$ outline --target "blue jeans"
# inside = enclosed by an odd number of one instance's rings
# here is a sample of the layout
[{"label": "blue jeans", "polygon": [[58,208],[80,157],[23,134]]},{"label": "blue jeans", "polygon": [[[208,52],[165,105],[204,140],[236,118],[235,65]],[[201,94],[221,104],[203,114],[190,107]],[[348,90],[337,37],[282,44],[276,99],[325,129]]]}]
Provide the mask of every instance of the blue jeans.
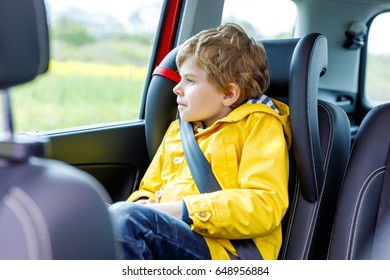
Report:
[{"label": "blue jeans", "polygon": [[122,246],[124,259],[137,260],[155,259],[166,260],[196,260],[194,259],[206,260],[211,258],[209,250],[204,238],[191,230],[189,225],[182,221],[169,215],[146,206],[135,203],[123,202],[118,202],[108,207],[112,216],[117,234],[118,241]]}]

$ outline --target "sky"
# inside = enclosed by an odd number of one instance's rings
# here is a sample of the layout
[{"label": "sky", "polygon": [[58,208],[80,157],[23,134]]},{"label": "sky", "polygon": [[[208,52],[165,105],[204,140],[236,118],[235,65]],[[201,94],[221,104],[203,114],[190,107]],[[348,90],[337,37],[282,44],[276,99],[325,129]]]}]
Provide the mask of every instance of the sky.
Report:
[{"label": "sky", "polygon": [[162,0],[60,0],[45,0],[47,6],[50,14],[58,14],[70,8],[71,7],[75,7],[93,14],[102,14],[106,13],[114,15],[118,20],[122,22],[126,22],[130,14],[141,6],[147,3],[162,3]]},{"label": "sky", "polygon": [[251,0],[231,0],[225,2],[223,17],[234,16],[241,19],[244,19],[252,23],[259,32],[266,37],[272,37],[278,34],[291,31],[295,22],[296,12],[295,4],[289,0],[259,0],[255,1]]},{"label": "sky", "polygon": [[390,25],[390,13],[386,13],[378,16],[374,21],[370,29],[369,40],[371,42],[368,46],[368,51],[372,53],[381,54],[390,54],[390,38],[388,28]]}]

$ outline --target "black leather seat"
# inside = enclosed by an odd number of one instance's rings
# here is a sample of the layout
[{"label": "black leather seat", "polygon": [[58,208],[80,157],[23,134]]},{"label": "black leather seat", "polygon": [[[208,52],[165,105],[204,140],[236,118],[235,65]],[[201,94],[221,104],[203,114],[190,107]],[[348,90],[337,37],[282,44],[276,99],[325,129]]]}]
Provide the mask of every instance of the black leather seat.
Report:
[{"label": "black leather seat", "polygon": [[[327,40],[323,35],[316,33],[304,35],[295,45],[290,40],[279,53],[265,45],[270,60],[271,75],[281,75],[280,79],[288,90],[288,101],[290,108],[293,145],[290,164],[291,168],[289,184],[290,198],[290,206],[284,222],[284,242],[279,259],[326,259],[328,245],[329,241],[339,192],[350,149],[350,124],[346,113],[336,105],[318,100],[319,78],[325,73],[327,66]],[[272,92],[267,95],[278,97],[278,92]],[[277,62],[275,67],[273,60],[284,60],[284,62]],[[286,67],[287,62],[291,60],[290,67]],[[286,48],[290,44],[290,53]],[[274,90],[271,85],[270,90]]]},{"label": "black leather seat", "polygon": [[[294,39],[263,41],[267,53],[271,80],[267,95],[290,104],[291,120],[293,136],[293,147],[291,151],[290,164],[291,168],[289,185],[290,199],[290,207],[284,221],[284,242],[279,259],[325,259],[339,191],[350,148],[350,129],[348,117],[343,110],[332,104],[326,102],[318,101],[318,88],[320,75],[324,74],[327,64],[327,42],[325,37],[320,34],[314,33],[307,35],[300,39]],[[175,77],[167,78],[158,71],[153,77],[150,84],[146,101],[145,121],[146,125],[146,137],[150,158],[154,155],[170,122],[176,118],[177,111],[176,97],[171,91],[176,84]],[[177,48],[169,53],[160,64],[160,67],[178,71],[175,62]]]},{"label": "black leather seat", "polygon": [[[353,145],[337,209],[335,222],[330,245],[328,258],[340,260],[375,259],[390,259],[390,235],[385,236],[382,241],[378,241],[378,231],[381,227],[390,227],[389,220],[384,218],[377,219],[379,207],[382,197],[384,191],[389,190],[390,184],[384,182],[385,172],[390,172],[390,170],[386,170],[386,163],[388,159],[390,146],[390,132],[389,128],[390,118],[390,102],[379,106],[373,109],[367,114],[359,128],[356,138]],[[384,210],[389,208],[387,201],[387,206],[382,206]]]},{"label": "black leather seat", "polygon": [[1,100],[4,100],[4,129],[0,143],[0,259],[117,259],[121,254],[117,248],[111,220],[105,204],[109,199],[102,186],[93,178],[85,173],[63,163],[42,158],[48,143],[44,140],[18,136],[13,134],[9,100],[9,88],[29,81],[47,71],[49,56],[48,31],[43,0],[1,0],[0,5],[0,90]]}]

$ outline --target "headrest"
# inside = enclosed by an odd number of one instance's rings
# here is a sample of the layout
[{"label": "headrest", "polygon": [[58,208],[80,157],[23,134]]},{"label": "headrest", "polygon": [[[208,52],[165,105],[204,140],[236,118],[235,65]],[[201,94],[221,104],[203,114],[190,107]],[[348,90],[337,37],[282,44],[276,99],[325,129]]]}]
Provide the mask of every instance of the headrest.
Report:
[{"label": "headrest", "polygon": [[[173,92],[173,88],[177,83],[168,77],[167,77],[161,72],[155,72],[150,82],[147,95],[145,109],[145,129],[147,146],[150,158],[152,158],[157,150],[170,123],[176,118],[177,110],[176,96]],[[171,50],[161,62],[159,66],[165,69],[169,69],[173,71],[177,71],[177,68],[175,60],[179,47],[174,48],[176,49]]]},{"label": "headrest", "polygon": [[327,67],[328,57],[327,40],[324,35],[317,33],[309,33],[302,37],[296,46],[291,59],[289,94],[290,117],[293,141],[293,147],[301,182],[309,188],[303,188],[302,192],[305,198],[309,201],[317,201],[318,195],[322,190],[324,175],[324,167],[322,158],[319,121],[318,112],[318,90],[320,77],[324,75]]},{"label": "headrest", "polygon": [[30,81],[38,75],[47,71],[49,58],[49,52],[48,31],[45,7],[42,0],[0,0],[0,90]]},{"label": "headrest", "polygon": [[284,102],[288,104],[289,79],[290,71],[290,64],[291,60],[295,47],[299,40],[300,39],[279,39],[275,40],[267,40],[261,41],[266,51],[270,74],[270,85],[267,91],[266,90],[266,95]]}]

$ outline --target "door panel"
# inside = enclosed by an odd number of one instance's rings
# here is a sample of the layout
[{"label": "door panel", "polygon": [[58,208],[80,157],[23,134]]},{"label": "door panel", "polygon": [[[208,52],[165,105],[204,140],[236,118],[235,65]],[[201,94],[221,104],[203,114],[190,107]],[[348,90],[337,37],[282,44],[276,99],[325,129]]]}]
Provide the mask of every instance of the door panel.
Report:
[{"label": "door panel", "polygon": [[116,125],[91,129],[46,135],[50,139],[50,143],[47,157],[54,159],[63,161],[91,174],[99,180],[107,190],[113,201],[124,200],[138,185],[150,161],[148,156],[145,139],[144,126],[144,121],[139,121],[126,124]]},{"label": "door panel", "polygon": [[324,89],[319,89],[319,99],[332,103],[338,106],[344,110],[348,116],[350,121],[351,127],[351,139],[353,143],[358,129],[358,125],[356,122],[356,114],[357,94],[349,92],[336,90]]}]

